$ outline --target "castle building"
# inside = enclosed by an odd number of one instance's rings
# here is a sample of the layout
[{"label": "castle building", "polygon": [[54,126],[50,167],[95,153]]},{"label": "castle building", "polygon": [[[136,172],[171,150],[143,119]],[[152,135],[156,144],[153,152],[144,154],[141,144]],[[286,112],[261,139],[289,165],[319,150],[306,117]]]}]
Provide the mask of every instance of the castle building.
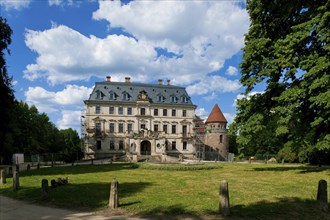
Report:
[{"label": "castle building", "polygon": [[215,104],[210,114],[205,122],[201,119],[195,116],[195,112],[196,106],[193,104],[184,87],[175,86],[171,85],[169,79],[165,85],[162,80],[158,80],[158,84],[152,84],[132,83],[130,78],[126,77],[124,82],[113,82],[109,75],[105,81],[96,83],[94,88],[88,100],[84,101],[86,109],[86,114],[84,117],[84,151],[86,159],[117,157],[123,157],[130,160],[136,161],[147,158],[155,158],[161,161],[166,161],[168,157],[197,159],[202,160],[227,160],[229,141],[226,127],[227,121],[217,104]]},{"label": "castle building", "polygon": [[189,158],[194,158],[195,152],[193,124],[196,106],[193,104],[184,87],[171,85],[169,79],[165,85],[162,80],[158,80],[158,84],[152,84],[132,83],[130,78],[126,77],[124,82],[113,82],[109,75],[105,81],[96,83],[94,88],[88,100],[84,101],[86,109],[85,122],[84,120],[85,134],[84,150],[86,158],[103,158],[117,156],[121,156],[137,160],[146,156],[153,157],[158,157],[164,159],[164,155],[180,157],[179,155]]}]

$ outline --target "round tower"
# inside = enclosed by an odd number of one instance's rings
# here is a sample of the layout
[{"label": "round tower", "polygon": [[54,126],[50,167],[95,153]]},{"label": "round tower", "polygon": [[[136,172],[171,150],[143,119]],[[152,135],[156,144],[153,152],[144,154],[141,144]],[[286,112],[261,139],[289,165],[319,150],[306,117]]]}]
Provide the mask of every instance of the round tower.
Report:
[{"label": "round tower", "polygon": [[215,104],[212,110],[205,123],[205,128],[206,132],[205,137],[205,144],[212,148],[214,150],[218,151],[221,160],[227,160],[228,158],[229,143],[227,126],[227,121],[217,104]]}]

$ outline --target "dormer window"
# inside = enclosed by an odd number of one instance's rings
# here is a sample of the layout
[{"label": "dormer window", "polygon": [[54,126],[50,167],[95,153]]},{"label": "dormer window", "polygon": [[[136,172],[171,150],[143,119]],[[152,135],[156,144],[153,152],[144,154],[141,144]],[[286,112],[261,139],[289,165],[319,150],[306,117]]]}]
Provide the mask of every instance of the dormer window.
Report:
[{"label": "dormer window", "polygon": [[116,100],[117,98],[117,94],[115,92],[111,91],[109,93],[109,100]]},{"label": "dormer window", "polygon": [[164,102],[164,98],[165,99],[163,95],[159,93],[157,96],[157,101],[160,102]]},{"label": "dormer window", "polygon": [[178,102],[177,101],[177,97],[174,95],[173,94],[170,98],[172,103]]},{"label": "dormer window", "polygon": [[97,90],[96,93],[96,99],[103,99],[104,95],[105,96],[101,91]]},{"label": "dormer window", "polygon": [[129,92],[128,94],[125,90],[122,94],[122,100],[124,101],[128,101],[130,98]]},{"label": "dormer window", "polygon": [[183,103],[187,103],[188,101],[188,97],[186,96],[182,96],[181,99],[182,104]]}]

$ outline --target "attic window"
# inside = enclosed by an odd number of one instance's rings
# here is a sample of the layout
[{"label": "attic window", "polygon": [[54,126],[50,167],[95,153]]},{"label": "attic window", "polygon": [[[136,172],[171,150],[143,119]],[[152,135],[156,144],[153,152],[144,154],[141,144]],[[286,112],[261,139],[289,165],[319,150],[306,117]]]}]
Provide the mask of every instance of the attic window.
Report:
[{"label": "attic window", "polygon": [[109,93],[109,100],[116,100],[117,96],[115,92],[111,91]]},{"label": "attic window", "polygon": [[157,101],[160,102],[164,102],[164,96],[160,94],[158,94],[157,97]]},{"label": "attic window", "polygon": [[98,90],[97,92],[96,90],[96,99],[103,99],[104,95],[105,96],[102,92]]},{"label": "attic window", "polygon": [[126,92],[123,92],[122,95],[122,100],[124,100],[125,101],[130,99],[130,95]]},{"label": "attic window", "polygon": [[172,95],[171,98],[171,102],[173,103],[177,102],[177,100],[176,96]]},{"label": "attic window", "polygon": [[182,104],[183,103],[187,103],[188,102],[188,98],[186,96],[182,96],[181,99]]}]

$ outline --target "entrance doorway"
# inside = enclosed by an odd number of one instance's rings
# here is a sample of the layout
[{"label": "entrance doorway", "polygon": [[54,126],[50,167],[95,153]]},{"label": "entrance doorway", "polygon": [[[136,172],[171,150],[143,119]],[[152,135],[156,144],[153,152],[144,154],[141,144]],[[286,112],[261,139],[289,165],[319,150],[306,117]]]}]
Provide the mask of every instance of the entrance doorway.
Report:
[{"label": "entrance doorway", "polygon": [[141,155],[151,155],[151,143],[149,141],[145,140],[141,142]]}]

